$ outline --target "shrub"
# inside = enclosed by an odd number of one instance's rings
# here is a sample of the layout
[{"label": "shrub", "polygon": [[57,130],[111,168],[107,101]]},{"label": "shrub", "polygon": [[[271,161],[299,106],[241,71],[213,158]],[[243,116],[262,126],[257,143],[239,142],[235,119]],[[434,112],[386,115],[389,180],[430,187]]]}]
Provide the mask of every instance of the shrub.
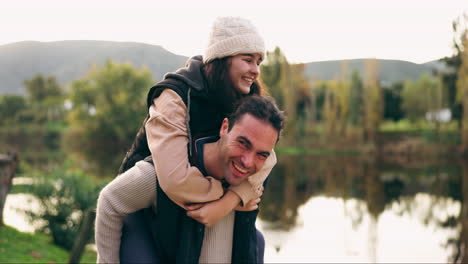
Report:
[{"label": "shrub", "polygon": [[75,239],[79,233],[81,221],[86,210],[92,210],[96,207],[96,202],[99,192],[102,188],[104,183],[96,184],[92,178],[80,171],[70,169],[65,164],[54,168],[50,173],[39,173],[34,184],[31,187],[31,193],[37,197],[42,208],[38,210],[25,212],[29,215],[31,223],[37,226],[39,223],[39,230],[51,235],[55,244],[69,250],[73,247]]}]

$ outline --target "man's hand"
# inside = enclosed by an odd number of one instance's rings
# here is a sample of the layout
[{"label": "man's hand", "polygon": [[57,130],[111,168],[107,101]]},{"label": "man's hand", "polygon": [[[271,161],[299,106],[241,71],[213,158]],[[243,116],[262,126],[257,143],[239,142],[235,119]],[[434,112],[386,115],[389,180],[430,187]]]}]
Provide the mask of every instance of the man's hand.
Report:
[{"label": "man's hand", "polygon": [[201,223],[208,227],[213,225],[223,218],[233,210],[240,202],[240,198],[235,193],[231,191],[227,191],[224,196],[220,199],[212,202],[198,204],[186,205],[187,212],[187,216],[191,217]]}]

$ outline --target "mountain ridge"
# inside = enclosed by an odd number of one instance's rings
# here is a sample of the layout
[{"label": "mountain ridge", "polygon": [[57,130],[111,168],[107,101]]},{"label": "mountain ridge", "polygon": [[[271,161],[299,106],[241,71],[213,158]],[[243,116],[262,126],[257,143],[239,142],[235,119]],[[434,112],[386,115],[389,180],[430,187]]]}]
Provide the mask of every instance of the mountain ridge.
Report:
[{"label": "mountain ridge", "polygon": [[[175,54],[158,45],[135,42],[125,42],[90,40],[64,40],[51,42],[29,41],[24,41],[0,45],[0,94],[25,94],[25,89],[23,85],[24,80],[30,79],[36,74],[50,75],[55,76],[60,84],[66,85],[72,81],[82,78],[90,69],[92,65],[102,65],[108,60],[123,63],[129,63],[138,68],[145,66],[150,70],[155,81],[161,80],[165,73],[175,71],[185,63],[188,57]],[[379,76],[383,84],[409,79],[415,80],[425,73],[430,74],[436,67],[443,68],[439,62],[431,61],[423,64],[419,64],[401,60],[377,59],[380,70]],[[348,71],[357,70],[363,77],[365,58],[356,59],[321,61],[305,63],[305,75],[310,80],[329,80],[336,79],[339,74],[344,63],[348,64]]]},{"label": "mountain ridge", "polygon": [[23,81],[31,78],[36,74],[50,75],[55,76],[60,84],[64,85],[74,80],[80,79],[90,70],[93,65],[102,65],[108,60],[123,63],[130,63],[135,67],[140,68],[144,66],[148,68],[152,74],[155,81],[161,79],[166,72],[175,70],[183,65],[187,59],[187,57],[174,54],[159,46],[142,43],[130,42],[97,41],[91,40],[79,41],[68,40],[64,41],[48,42],[27,41],[19,42],[0,46],[0,94],[9,93],[24,94]]}]

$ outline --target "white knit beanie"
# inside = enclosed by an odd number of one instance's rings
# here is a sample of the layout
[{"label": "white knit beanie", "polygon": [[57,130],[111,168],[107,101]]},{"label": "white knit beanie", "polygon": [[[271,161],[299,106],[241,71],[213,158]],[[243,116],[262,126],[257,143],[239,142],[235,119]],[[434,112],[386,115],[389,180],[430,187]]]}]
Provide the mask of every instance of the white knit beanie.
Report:
[{"label": "white knit beanie", "polygon": [[265,45],[263,39],[259,34],[256,28],[249,20],[238,17],[220,17],[215,20],[209,37],[208,46],[203,57],[204,64],[214,59],[241,54],[245,54],[260,53],[263,59],[265,52]]}]

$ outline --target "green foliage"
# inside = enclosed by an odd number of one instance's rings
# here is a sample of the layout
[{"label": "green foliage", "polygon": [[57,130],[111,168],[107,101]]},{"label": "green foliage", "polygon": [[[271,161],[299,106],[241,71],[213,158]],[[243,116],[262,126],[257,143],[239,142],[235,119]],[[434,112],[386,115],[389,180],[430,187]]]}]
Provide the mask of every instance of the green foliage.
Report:
[{"label": "green foliage", "polygon": [[[66,125],[65,121],[64,94],[54,77],[45,77],[39,74],[29,80],[25,80],[24,83],[27,87],[28,95],[25,97],[13,95],[7,95],[0,97],[0,148],[1,148],[19,153],[22,160],[46,166],[50,159],[48,155],[52,155],[55,162],[61,149],[62,134]],[[60,154],[63,162],[63,153]]]},{"label": "green foliage", "polygon": [[54,76],[45,77],[40,74],[36,74],[32,79],[23,81],[25,86],[28,94],[29,100],[33,103],[42,103],[47,100],[51,97],[59,97],[63,95],[62,89],[58,84]]},{"label": "green foliage", "polygon": [[447,95],[448,106],[450,107],[452,113],[452,117],[457,120],[461,120],[462,111],[462,107],[461,103],[457,99],[457,91],[456,84],[459,77],[459,69],[462,64],[463,43],[467,36],[468,24],[468,15],[465,14],[455,19],[452,23],[453,35],[454,33],[453,42],[454,53],[452,56],[443,58],[443,61],[448,67],[450,70],[442,73],[441,75],[444,88],[445,92]]},{"label": "green foliage", "polygon": [[351,89],[350,84],[347,80],[347,65],[343,63],[341,73],[339,79],[335,81],[329,81],[327,87],[326,94],[323,111],[324,117],[325,126],[327,130],[328,138],[332,138],[336,136],[345,136],[347,127],[350,109],[351,97]]},{"label": "green foliage", "polygon": [[[462,139],[462,147],[467,154],[468,152],[468,29],[464,32],[464,37],[461,42],[462,48],[461,58],[462,62],[458,70],[458,79],[456,84],[457,92],[457,97],[458,101],[462,104],[463,108],[462,121],[462,127],[461,131]],[[468,21],[468,15],[467,18]]]},{"label": "green foliage", "polygon": [[30,193],[32,188],[31,189],[31,184],[13,184],[8,194],[15,194],[26,193]]},{"label": "green foliage", "polygon": [[68,116],[69,126],[65,138],[65,147],[71,153],[77,154],[90,168],[92,172],[101,176],[109,176],[115,174],[126,151],[130,146],[142,122],[147,115],[146,98],[146,92],[153,82],[150,72],[146,69],[138,70],[127,64],[119,64],[108,61],[102,68],[94,67],[83,79],[76,81],[71,85],[70,98],[73,107]]},{"label": "green foliage", "polygon": [[305,137],[306,126],[309,122],[312,117],[313,110],[312,109],[312,98],[311,91],[309,83],[305,78],[304,72],[305,70],[305,64],[294,64],[290,66],[291,70],[292,79],[291,83],[294,87],[293,91],[296,95],[288,100],[291,100],[291,108],[295,108],[296,119],[297,133],[296,137],[301,138]]},{"label": "green foliage", "polygon": [[360,124],[362,119],[363,113],[363,107],[362,109],[363,101],[363,83],[358,71],[353,71],[351,75],[350,85],[349,106],[349,122],[354,125]]},{"label": "green foliage", "polygon": [[344,64],[339,79],[334,81],[321,81],[314,87],[315,105],[317,108],[317,120],[320,120],[324,126],[326,135],[326,139],[333,139],[338,137],[342,138],[347,136],[350,125],[357,126],[362,118],[362,82],[357,72],[353,72],[351,75],[351,81],[347,80],[348,75],[346,63]]},{"label": "green foliage", "polygon": [[[11,227],[7,226],[0,227],[0,263],[66,263],[69,258],[68,252],[63,249],[52,244],[49,236],[38,233],[22,233]],[[96,260],[96,252],[87,249],[81,260],[81,263],[94,263]]]},{"label": "green foliage", "polygon": [[455,145],[460,144],[460,136],[458,130],[458,125],[456,121],[451,121],[451,122],[438,125],[423,119],[413,122],[407,119],[402,119],[396,122],[390,121],[383,122],[380,128],[380,134],[384,137],[389,136],[406,138],[411,137],[423,139],[427,143],[437,143]]},{"label": "green foliage", "polygon": [[48,121],[62,121],[64,117],[64,94],[63,90],[59,85],[54,76],[45,77],[39,74],[38,74],[31,79],[23,81],[28,94],[28,109],[22,113],[19,119],[24,122],[29,122],[44,123]]},{"label": "green foliage", "polygon": [[442,100],[443,100],[441,87],[440,83],[436,80],[427,75],[423,75],[420,80],[414,81],[406,81],[404,84],[403,90],[401,94],[403,101],[402,109],[403,108],[408,119],[414,121],[425,118],[426,112],[440,110],[443,106]]},{"label": "green foliage", "polygon": [[[413,122],[408,119],[402,119],[396,122],[392,121],[387,121],[383,122],[380,128],[382,132],[396,131],[403,132],[408,132],[410,133],[414,131],[427,130],[435,130],[436,128],[435,124],[426,120],[420,120]],[[440,127],[440,131],[444,131],[457,132],[457,124],[454,120],[445,124]]]},{"label": "green foliage", "polygon": [[312,103],[315,104],[315,117],[314,115],[315,120],[320,121],[324,120],[324,116],[323,111],[325,103],[326,98],[326,94],[329,84],[328,82],[322,81],[318,81],[314,87],[313,92],[315,101]]},{"label": "green foliage", "polygon": [[327,87],[325,99],[322,112],[323,116],[323,121],[325,124],[326,132],[330,138],[335,136],[336,128],[339,117],[339,111],[340,107],[338,98],[337,94],[338,86],[337,82],[329,81]]},{"label": "green foliage", "polygon": [[402,109],[402,100],[401,93],[403,89],[403,82],[397,82],[388,87],[383,87],[384,101],[384,109],[383,118],[386,120],[391,120],[396,121],[400,120],[404,117],[404,113]]},{"label": "green foliage", "polygon": [[364,109],[363,113],[364,133],[364,139],[369,143],[374,144],[376,140],[377,133],[382,119],[383,109],[383,105],[382,90],[380,86],[378,77],[379,75],[378,63],[376,59],[371,59],[366,61],[365,67],[365,71],[363,101]]},{"label": "green foliage", "polygon": [[262,82],[266,87],[272,97],[274,97],[279,107],[285,111],[288,118],[285,127],[285,131],[283,141],[290,145],[296,145],[298,136],[305,134],[307,119],[311,118],[311,97],[309,84],[304,75],[305,69],[305,64],[289,64],[285,56],[277,46],[273,52],[267,52],[266,60],[261,67],[261,78]]},{"label": "green foliage", "polygon": [[316,148],[312,149],[308,149],[289,147],[279,147],[275,148],[275,150],[278,154],[289,155],[329,155],[333,156],[350,155],[359,155],[361,151],[357,150],[344,150],[322,149],[318,149]]},{"label": "green foliage", "polygon": [[39,230],[51,234],[55,244],[60,246],[68,250],[72,248],[79,231],[84,212],[95,208],[98,195],[104,184],[96,184],[91,177],[79,171],[71,169],[63,165],[54,168],[50,173],[42,172],[37,176],[35,184],[31,185],[31,194],[37,197],[42,208],[38,212],[28,211],[27,213],[30,217],[31,223],[44,223]]},{"label": "green foliage", "polygon": [[4,95],[0,97],[0,124],[6,124],[15,122],[20,112],[25,110],[27,106],[25,98],[23,96],[13,95]]},{"label": "green foliage", "polygon": [[0,148],[7,150],[18,152],[21,161],[25,161],[30,165],[37,168],[43,167],[47,167],[49,163],[62,163],[65,158],[62,148],[61,142],[64,126],[64,124],[51,122],[43,124],[31,123],[16,123],[6,126],[0,126]]},{"label": "green foliage", "polygon": [[267,52],[266,58],[265,62],[261,64],[261,80],[266,86],[271,96],[274,97],[281,110],[284,106],[284,88],[281,87],[281,78],[285,71],[284,67],[287,62],[286,58],[278,46],[271,52]]}]

